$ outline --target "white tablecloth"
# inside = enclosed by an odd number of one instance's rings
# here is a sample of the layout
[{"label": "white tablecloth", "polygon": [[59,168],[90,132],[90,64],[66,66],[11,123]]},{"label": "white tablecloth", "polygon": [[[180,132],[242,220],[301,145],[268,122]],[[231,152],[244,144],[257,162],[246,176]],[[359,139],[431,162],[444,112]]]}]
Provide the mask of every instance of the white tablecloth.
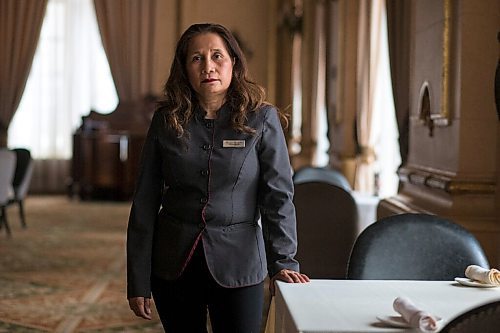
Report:
[{"label": "white tablecloth", "polygon": [[351,192],[351,193],[357,205],[358,211],[358,234],[362,232],[364,229],[377,220],[377,207],[380,200],[378,197],[373,196],[354,191]]},{"label": "white tablecloth", "polygon": [[393,300],[399,296],[409,297],[416,305],[444,319],[439,323],[441,327],[459,314],[476,306],[496,300],[500,300],[500,288],[480,288],[464,287],[453,281],[407,281],[333,280],[313,280],[309,283],[303,284],[290,284],[278,282],[276,295],[273,300],[268,320],[266,333],[325,333],[330,332],[334,333],[407,332],[417,332],[417,330],[394,328],[390,328],[382,324],[376,317],[381,316],[393,316],[398,315],[392,308]]}]

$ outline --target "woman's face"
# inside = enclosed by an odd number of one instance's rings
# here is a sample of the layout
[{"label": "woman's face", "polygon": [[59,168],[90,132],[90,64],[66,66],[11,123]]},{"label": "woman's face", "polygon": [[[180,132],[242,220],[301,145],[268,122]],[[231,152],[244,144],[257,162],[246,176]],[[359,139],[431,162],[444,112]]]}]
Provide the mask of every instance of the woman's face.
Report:
[{"label": "woman's face", "polygon": [[230,56],[227,50],[223,39],[217,33],[202,33],[192,38],[189,43],[187,52],[186,67],[189,81],[192,87],[202,101],[207,101],[220,98],[224,100],[227,91],[231,83],[233,67],[233,60]]}]

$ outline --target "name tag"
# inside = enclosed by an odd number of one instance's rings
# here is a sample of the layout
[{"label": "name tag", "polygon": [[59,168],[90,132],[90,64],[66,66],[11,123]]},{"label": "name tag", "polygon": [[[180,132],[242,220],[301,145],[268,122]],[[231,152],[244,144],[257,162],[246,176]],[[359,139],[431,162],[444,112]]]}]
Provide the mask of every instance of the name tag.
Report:
[{"label": "name tag", "polygon": [[223,147],[226,148],[244,148],[245,146],[245,140],[223,140]]}]

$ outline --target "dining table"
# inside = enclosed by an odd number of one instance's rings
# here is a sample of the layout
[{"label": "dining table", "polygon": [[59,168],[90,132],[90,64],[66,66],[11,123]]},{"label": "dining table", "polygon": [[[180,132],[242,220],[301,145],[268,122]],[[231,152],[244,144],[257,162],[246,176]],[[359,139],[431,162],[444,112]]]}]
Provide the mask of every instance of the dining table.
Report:
[{"label": "dining table", "polygon": [[[494,301],[500,300],[500,287],[488,287],[478,284],[470,284],[466,285],[453,281],[373,280],[329,280],[313,279],[308,283],[292,283],[276,282],[276,293],[272,298],[265,333],[378,333],[421,332],[417,329],[405,327],[401,317],[393,308],[393,302],[398,297],[405,297],[413,302],[419,308],[439,318],[437,332],[443,328],[447,323],[460,314],[480,305]],[[465,279],[459,279],[461,283]]]}]

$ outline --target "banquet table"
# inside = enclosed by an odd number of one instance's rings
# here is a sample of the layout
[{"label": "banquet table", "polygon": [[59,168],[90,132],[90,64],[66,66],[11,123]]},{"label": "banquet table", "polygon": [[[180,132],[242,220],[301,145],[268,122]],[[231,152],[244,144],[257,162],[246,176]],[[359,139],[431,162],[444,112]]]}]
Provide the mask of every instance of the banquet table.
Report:
[{"label": "banquet table", "polygon": [[369,280],[311,280],[311,283],[295,284],[277,282],[276,289],[276,294],[273,298],[266,328],[266,333],[356,333],[387,332],[392,333],[405,332],[420,332],[416,329],[391,327],[381,321],[376,317],[399,316],[393,309],[392,305],[395,298],[401,296],[407,297],[420,308],[442,318],[439,324],[439,330],[453,318],[471,308],[500,299],[500,287],[489,288],[467,287],[453,281],[419,281]]}]

